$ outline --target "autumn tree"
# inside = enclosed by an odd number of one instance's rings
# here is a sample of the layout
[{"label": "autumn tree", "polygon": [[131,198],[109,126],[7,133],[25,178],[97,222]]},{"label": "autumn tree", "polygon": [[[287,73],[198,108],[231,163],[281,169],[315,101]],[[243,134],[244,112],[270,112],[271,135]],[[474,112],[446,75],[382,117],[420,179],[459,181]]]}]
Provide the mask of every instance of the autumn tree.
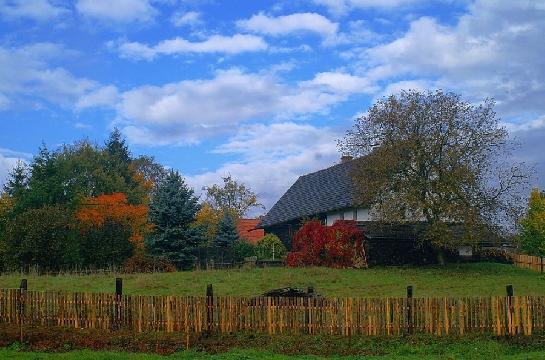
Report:
[{"label": "autumn tree", "polygon": [[545,256],[545,193],[536,188],[534,188],[531,192],[529,200],[527,214],[520,222],[521,226],[520,241],[524,251],[531,255],[538,256]]},{"label": "autumn tree", "polygon": [[[339,144],[341,152],[360,158],[353,162],[352,177],[361,203],[372,207],[375,218],[388,223],[404,223],[422,224],[423,235],[440,249],[456,247],[460,243],[476,244],[487,232],[512,223],[520,211],[520,188],[524,186],[528,177],[523,165],[514,163],[509,156],[511,148],[506,129],[502,127],[494,111],[494,101],[487,100],[477,105],[462,100],[458,94],[439,92],[402,91],[399,95],[381,99],[371,106],[366,114],[357,119],[353,127]],[[464,224],[463,236],[456,236],[452,224]]]},{"label": "autumn tree", "polygon": [[249,188],[246,185],[235,180],[229,175],[222,178],[223,184],[219,185],[216,184],[210,187],[205,187],[206,197],[206,201],[214,211],[222,214],[227,212],[236,219],[240,218],[247,214],[252,208],[262,208],[263,206],[258,202],[256,194]]},{"label": "autumn tree", "polygon": [[203,235],[206,240],[202,245],[209,247],[213,247],[218,225],[221,219],[222,215],[220,211],[215,210],[211,207],[209,203],[204,202],[201,206],[199,211],[196,214],[195,221],[192,226],[202,229]]},{"label": "autumn tree", "polygon": [[160,184],[154,193],[150,203],[149,217],[155,228],[149,238],[148,247],[154,255],[164,257],[181,269],[190,269],[196,258],[195,253],[197,248],[203,240],[202,229],[191,225],[195,220],[195,216],[200,207],[192,189],[191,190],[178,172],[171,171]]},{"label": "autumn tree", "polygon": [[143,204],[137,205],[129,204],[127,196],[121,192],[112,194],[86,198],[82,201],[80,209],[76,212],[76,217],[79,223],[82,256],[85,265],[100,267],[112,265],[120,265],[136,251],[143,251],[144,245],[144,237],[152,230],[152,226],[148,222],[148,206]]}]

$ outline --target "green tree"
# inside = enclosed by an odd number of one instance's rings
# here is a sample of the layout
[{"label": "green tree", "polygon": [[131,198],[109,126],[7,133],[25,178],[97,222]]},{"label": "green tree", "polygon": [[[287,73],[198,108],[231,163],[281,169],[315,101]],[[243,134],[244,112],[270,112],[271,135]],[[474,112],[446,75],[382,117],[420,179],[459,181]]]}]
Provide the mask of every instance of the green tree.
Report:
[{"label": "green tree", "polygon": [[230,214],[226,212],[221,219],[218,226],[215,239],[214,246],[220,249],[226,249],[230,247],[235,241],[239,240],[239,235],[233,218]]},{"label": "green tree", "polygon": [[49,270],[68,269],[72,268],[80,262],[79,255],[79,245],[75,230],[74,217],[71,211],[61,206],[45,206],[37,209],[30,209],[18,214],[8,223],[5,234],[8,247],[7,252],[8,264],[14,269],[23,269],[37,265],[40,269]]},{"label": "green tree", "polygon": [[287,255],[287,250],[285,246],[281,240],[276,235],[272,234],[267,234],[257,242],[256,247],[256,253],[259,259],[273,259],[277,260],[281,259]]},{"label": "green tree", "polygon": [[21,196],[27,188],[28,176],[27,171],[28,173],[27,165],[26,167],[25,163],[19,160],[16,165],[11,171],[8,178],[7,182],[3,186],[3,190],[8,196],[16,198]]},{"label": "green tree", "polygon": [[521,245],[524,251],[531,255],[538,256],[545,256],[545,193],[541,192],[535,187],[531,192],[528,205],[528,210],[526,216],[520,221],[522,229],[520,236]]},{"label": "green tree", "polygon": [[222,186],[216,184],[210,187],[205,187],[206,195],[206,200],[213,210],[219,213],[228,213],[236,219],[243,217],[250,210],[257,207],[260,208],[264,207],[257,201],[257,195],[250,189],[246,185],[235,180],[229,175],[222,178],[223,182]]},{"label": "green tree", "polygon": [[[507,131],[496,117],[493,100],[485,100],[483,104],[477,105],[463,101],[458,94],[439,92],[402,91],[399,95],[381,99],[372,106],[365,115],[357,119],[353,127],[339,145],[342,152],[360,158],[352,162],[352,177],[361,204],[371,207],[376,219],[388,223],[407,223],[420,224],[424,237],[437,247],[439,256],[444,248],[454,248],[462,244],[475,245],[492,230],[499,233],[505,225],[514,226],[516,218],[520,214],[521,190],[527,185],[528,175],[523,165],[513,162],[509,155],[511,148]],[[464,224],[464,236],[458,236],[451,224]]]},{"label": "green tree", "polygon": [[252,244],[243,239],[239,239],[232,243],[230,251],[235,262],[242,262],[245,258],[255,256],[256,254],[255,250],[255,245]]},{"label": "green tree", "polygon": [[200,207],[192,189],[187,186],[184,180],[178,172],[170,171],[164,180],[158,187],[154,193],[150,203],[149,215],[150,221],[155,225],[155,229],[148,239],[148,247],[154,255],[165,257],[179,268],[184,269],[190,268],[195,260],[195,251],[203,239],[201,228],[190,226],[195,220],[195,215]]}]

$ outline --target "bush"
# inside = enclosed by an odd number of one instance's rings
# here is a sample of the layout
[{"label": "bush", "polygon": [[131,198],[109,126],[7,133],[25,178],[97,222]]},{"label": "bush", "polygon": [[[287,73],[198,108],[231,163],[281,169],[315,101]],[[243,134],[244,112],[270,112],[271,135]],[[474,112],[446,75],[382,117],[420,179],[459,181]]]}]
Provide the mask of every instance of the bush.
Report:
[{"label": "bush", "polygon": [[244,260],[244,258],[255,256],[256,252],[256,246],[244,240],[240,239],[232,243],[231,248],[231,252],[234,262],[240,262]]},{"label": "bush", "polygon": [[274,259],[281,259],[285,257],[287,253],[287,250],[282,241],[276,235],[272,234],[267,234],[257,242],[256,247],[256,254],[259,259],[273,259],[273,252],[274,254]]},{"label": "bush", "polygon": [[287,260],[287,264],[293,267],[308,266],[324,266],[338,268],[354,267],[359,268],[367,267],[367,263],[363,245],[363,231],[357,227],[354,221],[338,221],[329,227],[322,225],[318,220],[313,220],[304,224],[295,235],[293,241],[293,251],[288,254]]},{"label": "bush", "polygon": [[176,267],[166,259],[143,254],[137,254],[128,259],[123,268],[123,272],[128,273],[139,273],[162,272],[176,272]]}]

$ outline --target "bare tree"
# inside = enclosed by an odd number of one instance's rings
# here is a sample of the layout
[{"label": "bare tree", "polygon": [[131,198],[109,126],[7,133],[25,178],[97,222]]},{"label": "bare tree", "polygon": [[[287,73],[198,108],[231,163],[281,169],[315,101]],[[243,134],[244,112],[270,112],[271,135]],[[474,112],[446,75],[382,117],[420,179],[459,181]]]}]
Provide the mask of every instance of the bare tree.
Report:
[{"label": "bare tree", "polygon": [[[522,189],[528,184],[529,175],[525,165],[513,163],[509,155],[513,149],[506,129],[502,127],[494,110],[494,101],[489,99],[478,105],[463,101],[459,95],[440,91],[432,92],[405,91],[396,96],[390,96],[377,101],[364,116],[357,119],[353,127],[338,144],[343,153],[359,157],[352,175],[362,203],[372,205],[378,219],[390,223],[408,223],[421,224],[426,238],[439,248],[452,248],[462,244],[474,244],[491,230],[514,224],[520,212],[521,198],[526,192]],[[463,224],[463,237],[455,232],[456,224]]]}]

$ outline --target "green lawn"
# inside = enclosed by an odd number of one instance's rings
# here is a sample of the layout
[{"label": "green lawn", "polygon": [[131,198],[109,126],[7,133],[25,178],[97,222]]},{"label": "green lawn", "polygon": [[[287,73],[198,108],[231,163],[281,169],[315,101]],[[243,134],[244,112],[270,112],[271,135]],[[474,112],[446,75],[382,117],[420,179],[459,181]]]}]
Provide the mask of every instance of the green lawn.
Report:
[{"label": "green lawn", "polygon": [[[452,264],[446,266],[424,267],[375,268],[366,270],[317,268],[305,268],[301,269],[283,268],[250,269],[182,272],[161,274],[124,274],[124,292],[128,294],[173,295],[204,295],[207,283],[214,284],[215,295],[229,295],[254,296],[270,289],[289,286],[300,287],[314,286],[317,292],[325,296],[343,296],[365,297],[388,296],[404,296],[407,285],[413,285],[416,296],[474,296],[501,295],[505,294],[505,284],[514,284],[515,294],[521,295],[534,294],[545,294],[545,276],[539,273],[517,268],[511,265],[488,263]],[[21,277],[27,278],[29,290],[91,291],[96,292],[113,292],[115,287],[114,275],[72,275],[44,276],[12,274],[0,276],[0,288],[18,287]]]}]

